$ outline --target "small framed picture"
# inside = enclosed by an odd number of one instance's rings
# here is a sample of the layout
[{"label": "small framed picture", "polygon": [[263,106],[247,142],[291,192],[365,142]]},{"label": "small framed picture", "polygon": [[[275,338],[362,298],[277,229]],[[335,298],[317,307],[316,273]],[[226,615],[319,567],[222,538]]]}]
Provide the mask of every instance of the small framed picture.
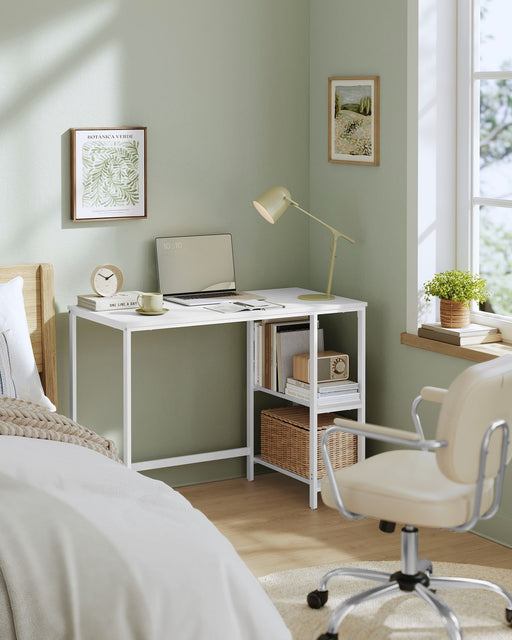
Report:
[{"label": "small framed picture", "polygon": [[329,162],[368,165],[379,165],[379,76],[370,76],[368,77],[329,77],[329,143],[328,156]]},{"label": "small framed picture", "polygon": [[116,128],[71,129],[71,218],[75,221],[89,221],[123,219],[147,219],[146,176],[146,127],[120,127]]}]

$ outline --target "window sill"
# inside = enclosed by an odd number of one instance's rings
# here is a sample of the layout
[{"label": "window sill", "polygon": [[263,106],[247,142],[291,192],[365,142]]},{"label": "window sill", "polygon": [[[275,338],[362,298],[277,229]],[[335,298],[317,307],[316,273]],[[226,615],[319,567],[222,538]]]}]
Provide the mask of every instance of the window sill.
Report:
[{"label": "window sill", "polygon": [[504,355],[512,354],[512,345],[505,343],[493,343],[481,345],[475,345],[464,347],[449,344],[425,338],[419,337],[417,335],[403,332],[401,335],[401,343],[409,346],[468,360],[476,362],[483,362]]}]

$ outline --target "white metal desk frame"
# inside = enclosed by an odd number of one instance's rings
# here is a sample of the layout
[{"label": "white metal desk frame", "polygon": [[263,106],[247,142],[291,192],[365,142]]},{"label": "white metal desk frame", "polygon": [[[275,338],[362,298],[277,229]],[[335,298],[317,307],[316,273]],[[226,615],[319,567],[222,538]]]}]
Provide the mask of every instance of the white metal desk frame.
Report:
[{"label": "white metal desk frame", "polygon": [[[243,312],[224,314],[205,308],[190,308],[166,302],[169,313],[158,316],[141,316],[132,309],[107,312],[95,312],[75,305],[69,307],[70,367],[70,413],[73,420],[77,420],[77,317],[122,331],[123,337],[123,460],[126,465],[138,471],[190,464],[239,457],[247,457],[247,479],[252,481],[254,477],[254,465],[258,463],[290,476],[309,485],[309,506],[316,509],[319,486],[317,474],[317,415],[319,410],[315,391],[317,382],[317,358],[310,357],[310,398],[309,403],[310,411],[310,478],[304,478],[268,463],[254,456],[254,392],[260,391],[291,401],[301,403],[297,399],[255,385],[254,374],[254,327],[256,321],[309,315],[311,327],[316,327],[319,315],[356,312],[358,329],[357,362],[360,402],[344,406],[322,408],[322,412],[337,410],[357,409],[358,421],[365,421],[365,378],[366,302],[336,296],[333,301],[313,302],[298,300],[298,294],[310,292],[296,287],[285,289],[263,290],[255,292],[270,301],[285,305],[271,310]],[[185,455],[132,463],[131,441],[132,423],[132,333],[137,332],[232,323],[247,322],[247,446],[231,449]],[[318,336],[317,331],[310,331],[310,354],[317,354]],[[364,458],[364,439],[358,438],[358,459]]]}]

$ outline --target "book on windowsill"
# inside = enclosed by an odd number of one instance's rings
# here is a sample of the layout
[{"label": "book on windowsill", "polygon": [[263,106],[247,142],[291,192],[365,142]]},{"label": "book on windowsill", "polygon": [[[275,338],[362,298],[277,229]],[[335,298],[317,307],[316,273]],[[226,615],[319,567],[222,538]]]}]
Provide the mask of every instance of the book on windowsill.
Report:
[{"label": "book on windowsill", "polygon": [[111,296],[101,296],[94,294],[85,294],[77,296],[77,305],[94,311],[103,311],[123,309],[129,309],[138,307],[138,298],[142,291],[124,291]]},{"label": "book on windowsill", "polygon": [[435,331],[451,335],[462,335],[466,336],[481,335],[485,335],[495,333],[499,333],[499,329],[495,327],[475,323],[471,323],[468,327],[458,328],[442,327],[440,322],[436,322],[432,323],[426,323],[422,324],[422,328],[426,329],[435,330]]},{"label": "book on windowsill", "polygon": [[502,338],[501,332],[497,328],[484,325],[472,324],[468,327],[464,328],[449,328],[441,327],[439,323],[431,323],[429,324],[423,324],[418,330],[418,336],[425,338],[459,346],[467,346],[481,344],[501,342]]},{"label": "book on windowsill", "polygon": [[[351,380],[333,380],[331,381],[326,381],[317,383],[317,390],[319,394],[342,393],[353,393],[359,390],[359,383]],[[287,384],[289,388],[296,388],[300,390],[306,390],[308,393],[310,387],[309,383],[298,380],[294,378],[287,378]]]}]

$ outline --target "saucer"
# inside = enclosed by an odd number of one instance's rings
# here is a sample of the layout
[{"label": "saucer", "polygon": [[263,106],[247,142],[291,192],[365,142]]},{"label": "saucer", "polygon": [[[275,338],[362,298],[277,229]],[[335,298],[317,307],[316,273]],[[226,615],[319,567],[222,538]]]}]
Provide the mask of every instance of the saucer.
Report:
[{"label": "saucer", "polygon": [[161,315],[169,311],[169,309],[165,308],[155,311],[147,311],[141,308],[136,308],[135,311],[140,314],[143,315],[147,315],[151,316],[156,315]]}]

